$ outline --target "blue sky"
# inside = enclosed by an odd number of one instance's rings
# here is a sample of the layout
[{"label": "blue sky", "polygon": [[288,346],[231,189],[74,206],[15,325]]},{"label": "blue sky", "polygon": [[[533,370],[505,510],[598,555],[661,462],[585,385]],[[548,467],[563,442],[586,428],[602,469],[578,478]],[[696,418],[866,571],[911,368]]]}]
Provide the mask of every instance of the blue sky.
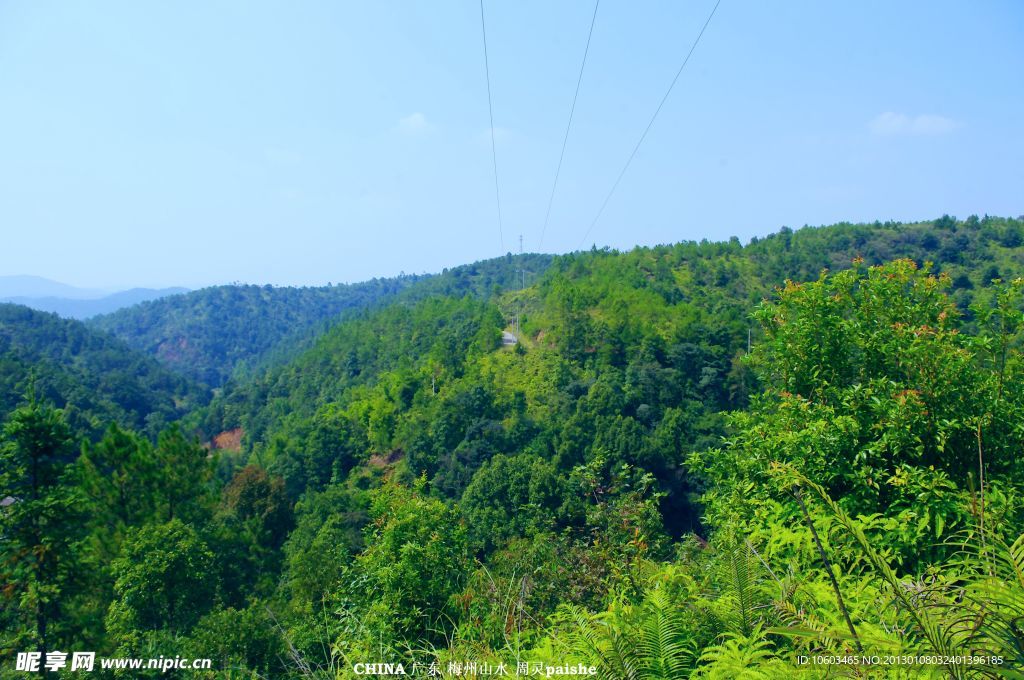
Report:
[{"label": "blue sky", "polygon": [[[47,2],[0,0],[0,274],[34,274],[89,287],[201,285],[233,281],[282,284],[318,284],[440,269],[514,250],[521,232],[527,251],[537,249],[593,5],[590,1],[485,0],[504,221],[504,251],[496,222],[479,10],[474,0],[405,2]],[[1024,212],[1024,5],[1013,0],[976,2],[852,2],[725,0],[622,183],[586,242],[620,248],[690,239],[750,238],[790,225]],[[715,1],[602,1],[543,251],[574,251]]]}]

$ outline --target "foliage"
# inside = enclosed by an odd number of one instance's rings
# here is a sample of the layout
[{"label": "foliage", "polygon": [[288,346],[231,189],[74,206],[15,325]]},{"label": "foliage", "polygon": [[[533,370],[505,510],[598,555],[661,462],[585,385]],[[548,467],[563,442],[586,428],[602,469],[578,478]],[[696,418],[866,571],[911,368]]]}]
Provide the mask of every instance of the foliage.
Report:
[{"label": "foliage", "polygon": [[[427,277],[338,290],[211,289],[162,320],[143,310],[121,317],[134,337],[156,338],[167,329],[196,336],[195,366],[224,387],[209,405],[168,426],[96,417],[86,433],[37,400],[12,411],[0,456],[0,495],[17,498],[1,508],[4,646],[40,645],[39,612],[50,639],[113,653],[209,656],[219,665],[208,677],[353,678],[357,661],[437,663],[445,674],[467,661],[595,667],[606,678],[861,677],[1021,677],[1024,602],[1024,483],[1023,281],[1024,229],[1018,219],[945,217],[932,223],[849,225],[781,232],[749,243],[685,243],[621,253],[599,249],[555,258],[510,256]],[[879,654],[1000,656],[1002,664],[851,668],[799,665],[799,655]],[[213,450],[197,441],[237,430],[242,433],[240,450]],[[505,290],[521,265],[539,273],[523,290]],[[522,322],[515,346],[500,342],[513,314]],[[331,304],[348,305],[322,333],[317,325]],[[235,308],[220,340],[208,319]],[[27,482],[33,459],[45,473],[36,487]]]},{"label": "foliage", "polygon": [[207,401],[208,395],[194,384],[162,367],[157,361],[131,349],[122,342],[87,327],[81,323],[13,304],[0,304],[0,413],[6,414],[13,410],[27,393],[58,405],[74,430],[98,438],[111,420],[123,427],[146,432],[153,436],[167,424]]},{"label": "foliage", "polygon": [[210,287],[189,293],[153,300],[88,320],[90,326],[116,336],[135,349],[145,352],[195,381],[218,389],[233,378],[259,375],[266,367],[284,363],[311,344],[312,340],[340,318],[399,299],[418,300],[434,295],[462,296],[468,294],[485,297],[514,281],[520,264],[539,273],[551,258],[547,256],[528,256],[514,260],[511,256],[454,268],[436,276],[402,275],[353,284],[338,284],[316,287],[283,287],[234,284]]},{"label": "foliage", "polygon": [[148,525],[131,532],[126,540],[124,554],[113,562],[114,596],[108,615],[108,628],[123,648],[137,649],[141,635],[149,631],[186,632],[210,609],[217,587],[214,577],[214,554],[192,527],[174,519],[165,524]]},{"label": "foliage", "polygon": [[391,484],[374,493],[367,549],[357,558],[355,576],[364,578],[370,588],[358,597],[369,622],[385,630],[391,630],[398,640],[442,640],[444,631],[453,619],[450,599],[460,590],[471,565],[465,532],[456,512],[439,501],[425,498],[418,491]]},{"label": "foliage", "polygon": [[32,400],[13,412],[4,427],[0,447],[0,500],[0,594],[4,606],[0,618],[7,633],[0,639],[5,649],[48,649],[50,645],[66,643],[75,634],[74,625],[64,614],[70,600],[75,594],[75,542],[81,535],[80,499],[73,485],[66,483],[74,452],[71,432],[60,411]]},{"label": "foliage", "polygon": [[561,503],[565,496],[562,485],[554,467],[539,458],[522,456],[509,458],[499,454],[483,465],[473,478],[463,495],[461,505],[472,543],[487,553],[499,545],[505,545],[514,537],[532,535],[556,526]]}]

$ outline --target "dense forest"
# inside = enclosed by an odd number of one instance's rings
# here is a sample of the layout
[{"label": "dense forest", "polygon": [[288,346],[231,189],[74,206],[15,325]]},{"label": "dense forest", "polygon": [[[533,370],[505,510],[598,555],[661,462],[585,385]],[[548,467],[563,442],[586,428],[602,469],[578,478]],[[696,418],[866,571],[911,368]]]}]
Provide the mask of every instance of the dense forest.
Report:
[{"label": "dense forest", "polygon": [[514,267],[509,257],[444,270],[440,275],[403,275],[360,283],[297,288],[237,284],[211,287],[181,295],[150,301],[88,320],[90,326],[113,335],[191,379],[216,389],[224,386],[231,378],[255,376],[270,366],[283,363],[313,343],[316,337],[346,314],[384,305],[397,298],[410,300],[439,295],[472,295],[487,298],[520,281],[521,269],[537,275],[552,259],[541,254],[520,257]]},{"label": "dense forest", "polygon": [[221,387],[241,364],[256,362],[288,340],[299,342],[309,331],[351,309],[357,309],[396,292],[413,281],[415,276],[370,281],[362,284],[299,288],[247,285],[227,285],[210,287],[184,294],[150,301],[91,319],[89,326],[113,334],[134,348],[153,356],[168,366],[198,382],[214,387]]},{"label": "dense forest", "polygon": [[105,334],[94,331],[77,321],[62,319],[54,314],[36,311],[20,305],[0,303],[0,412],[10,413],[30,392],[62,409],[65,418],[77,432],[97,437],[112,423],[152,435],[209,400],[208,391],[169,370],[150,357]]},{"label": "dense forest", "polygon": [[[931,222],[788,229],[751,242],[683,243],[621,252],[594,249],[562,256],[509,256],[423,277],[323,289],[223,287],[148,303],[97,321],[96,330],[18,308],[3,310],[0,363],[10,385],[0,451],[0,654],[5,678],[17,650],[92,649],[108,657],[210,657],[215,669],[178,677],[259,678],[349,678],[360,663],[401,663],[407,674],[491,678],[500,665],[513,677],[524,663],[550,678],[593,665],[598,677],[613,679],[820,677],[1024,677],[1024,457],[1024,220],[949,216]],[[129,386],[96,381],[121,371],[149,377],[134,384],[151,402],[113,400]],[[875,666],[800,660],[879,657]],[[189,379],[222,389],[208,401]],[[185,377],[165,380],[158,359]],[[516,344],[501,340],[519,319]]]}]

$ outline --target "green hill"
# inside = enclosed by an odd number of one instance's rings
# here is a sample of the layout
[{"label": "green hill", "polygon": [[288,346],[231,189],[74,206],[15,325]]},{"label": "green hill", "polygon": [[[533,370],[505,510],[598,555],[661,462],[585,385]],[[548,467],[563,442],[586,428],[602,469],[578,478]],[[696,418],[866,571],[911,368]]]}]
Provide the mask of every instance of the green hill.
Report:
[{"label": "green hill", "polygon": [[38,395],[64,409],[75,429],[95,435],[102,431],[109,422],[154,434],[165,424],[174,421],[206,401],[208,397],[205,391],[165,368],[152,358],[130,348],[122,342],[75,321],[12,304],[0,304],[0,414],[10,412],[33,388]]},{"label": "green hill", "polygon": [[[307,616],[327,597],[338,616],[328,619],[329,636],[347,656],[369,653],[386,639],[395,658],[415,659],[400,650],[433,648],[440,659],[483,653],[504,659],[518,643],[555,662],[558,648],[609,667],[658,662],[644,655],[667,654],[678,669],[692,669],[691,644],[723,669],[747,647],[763,652],[764,665],[784,673],[793,650],[842,649],[834,640],[850,639],[820,552],[838,566],[856,620],[878,649],[933,649],[926,636],[952,602],[969,597],[955,587],[934,590],[934,606],[909,601],[884,614],[872,609],[878,600],[899,597],[902,582],[936,569],[981,589],[983,561],[962,556],[986,548],[973,537],[982,514],[989,547],[1012,543],[1024,525],[1024,512],[1009,490],[1024,479],[1017,452],[1023,443],[1020,284],[993,283],[1024,274],[1024,222],[986,217],[912,224],[838,225],[781,232],[749,243],[686,243],[625,251],[594,250],[555,258],[531,286],[483,296],[411,296],[338,322],[295,358],[230,387],[190,421],[208,435],[242,432],[242,450],[223,454],[222,464],[252,464],[280,481],[280,492],[295,504],[297,526],[284,546],[281,586],[266,591],[284,614],[300,655],[328,665]],[[987,589],[968,609],[1011,619],[1017,596]],[[1002,649],[1001,624],[977,628],[978,643]],[[519,312],[522,330],[516,346],[504,346],[500,336]],[[764,632],[792,627],[794,640]],[[826,536],[819,552],[809,526]],[[525,620],[508,623],[518,607]]]},{"label": "green hill", "polygon": [[[110,333],[192,379],[214,387],[221,387],[233,376],[254,374],[273,364],[281,363],[312,343],[315,337],[347,314],[382,305],[393,299],[412,300],[435,294],[489,296],[517,282],[519,262],[506,257],[453,268],[435,276],[406,275],[354,284],[319,287],[285,287],[238,285],[217,286],[144,303],[87,321],[93,327]],[[524,259],[528,273],[539,274],[550,260],[549,256],[530,256]]]},{"label": "green hill", "polygon": [[[787,229],[745,245],[735,240],[492,260],[423,279],[324,323],[288,346],[256,343],[258,362],[211,400],[152,442],[115,429],[77,456],[56,416],[38,403],[14,411],[0,441],[0,480],[9,494],[0,521],[10,541],[0,578],[19,598],[33,595],[16,577],[46,558],[34,579],[63,594],[36,607],[0,609],[10,650],[39,634],[41,620],[70,649],[83,640],[122,655],[214,657],[223,669],[259,677],[356,677],[358,659],[441,669],[538,663],[550,677],[577,675],[593,664],[604,678],[803,677],[799,656],[909,658],[906,677],[954,669],[927,659],[972,658],[986,676],[1019,668],[1024,561],[1024,459],[1024,220],[944,217],[934,222]],[[215,326],[192,310],[180,311],[203,334]],[[33,461],[42,464],[44,485],[24,474]],[[212,452],[189,438],[194,429],[213,441]],[[520,290],[521,269],[538,273]]]},{"label": "green hill", "polygon": [[[623,403],[621,415],[633,417],[641,406],[647,427],[660,422],[670,404],[689,403],[695,422],[714,422],[713,413],[743,406],[753,385],[737,359],[759,332],[748,316],[757,304],[786,280],[814,280],[823,269],[845,270],[859,257],[869,266],[900,258],[933,263],[931,272],[950,276],[952,297],[971,321],[970,302],[995,279],[1024,272],[1024,231],[1019,221],[985,217],[911,224],[849,224],[781,231],[743,246],[737,241],[686,243],[625,252],[597,250],[559,257],[542,270],[532,261],[524,266],[542,271],[536,282],[521,294],[507,286],[502,294],[477,285],[478,298],[490,302],[486,314],[469,303],[446,302],[455,307],[443,313],[438,301],[416,305],[434,294],[460,297],[462,269],[419,282],[402,292],[397,306],[354,318],[331,329],[293,361],[237,386],[215,401],[206,426],[208,430],[244,427],[251,445],[269,444],[278,422],[294,422],[339,399],[354,386],[388,381],[396,370],[415,392],[424,389],[424,364],[465,361],[463,344],[443,349],[448,336],[437,327],[447,317],[465,313],[478,320],[461,329],[460,343],[480,332],[497,333],[518,310],[523,312],[525,358],[517,362],[558,361],[561,378],[577,392],[612,374],[623,389],[642,375],[649,391]],[[545,417],[564,424],[572,413],[545,413]],[[704,428],[695,445],[718,430]],[[559,396],[572,406],[581,395]],[[398,440],[389,443],[407,450],[412,443]],[[456,376],[468,369],[445,365]],[[514,257],[505,266],[516,269]]]},{"label": "green hill", "polygon": [[231,285],[211,287],[176,296],[147,302],[90,320],[88,325],[116,336],[134,348],[154,357],[169,367],[192,379],[214,387],[222,386],[240,365],[258,360],[287,340],[300,341],[308,331],[351,309],[357,309],[393,294],[415,281],[417,277],[402,277],[394,279],[380,279],[361,284],[302,288],[245,285]]}]

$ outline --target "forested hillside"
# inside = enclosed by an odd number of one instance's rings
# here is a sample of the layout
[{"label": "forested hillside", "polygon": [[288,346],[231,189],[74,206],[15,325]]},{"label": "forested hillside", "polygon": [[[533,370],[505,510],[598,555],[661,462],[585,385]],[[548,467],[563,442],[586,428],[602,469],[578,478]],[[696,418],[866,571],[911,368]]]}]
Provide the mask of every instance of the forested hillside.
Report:
[{"label": "forested hillside", "polygon": [[137,349],[153,356],[166,365],[194,380],[216,387],[223,385],[240,363],[255,361],[287,339],[301,340],[309,330],[349,309],[362,307],[400,290],[414,281],[414,276],[392,279],[380,279],[362,284],[299,288],[248,285],[229,285],[206,288],[182,295],[150,301],[90,320],[91,326],[112,334]]},{"label": "forested hillside", "polygon": [[[257,374],[268,366],[280,364],[311,344],[315,338],[344,314],[382,305],[400,295],[405,299],[420,299],[433,295],[470,295],[488,297],[520,281],[519,260],[514,265],[510,256],[453,268],[438,275],[407,275],[355,284],[300,288],[244,285],[216,286],[173,297],[148,302],[89,320],[91,326],[113,334],[135,348],[156,357],[159,361],[192,379],[216,388],[224,385],[231,377]],[[537,275],[551,259],[547,256],[529,256],[521,260],[527,272]]]},{"label": "forested hillside", "polygon": [[[502,295],[493,295],[496,283],[473,288],[477,298],[491,300],[496,311],[495,328],[502,326],[516,313],[522,312],[523,342],[585,367],[623,371],[648,344],[676,340],[675,347],[657,347],[660,354],[670,350],[679,356],[659,360],[687,373],[696,406],[710,413],[743,406],[753,385],[751,372],[736,360],[760,330],[750,317],[753,308],[787,280],[814,280],[823,269],[848,269],[856,258],[869,265],[905,258],[931,264],[931,273],[949,276],[951,296],[968,322],[974,317],[969,305],[995,279],[1024,272],[1024,228],[1019,221],[988,217],[957,222],[951,218],[916,224],[838,225],[794,231],[786,229],[743,247],[737,240],[723,243],[686,243],[619,253],[602,249],[555,258],[550,268],[527,261],[524,268],[545,272],[522,294],[507,280]],[[325,333],[307,353],[224,394],[205,421],[205,434],[245,425],[251,444],[266,443],[272,421],[285,411],[291,420],[337,398],[351,381],[379,381],[383,373],[414,357],[401,343],[405,335],[416,333],[421,345],[436,340],[425,328],[444,321],[444,314],[418,313],[409,307],[432,293],[461,297],[467,290],[461,268],[413,286],[400,297],[401,304],[378,315],[364,315]],[[374,354],[375,362],[364,371],[358,359],[360,353]],[[448,362],[461,358],[458,351],[446,352]],[[514,257],[506,268],[519,268]]]},{"label": "forested hillside", "polygon": [[31,392],[63,409],[66,417],[76,431],[98,436],[111,421],[127,428],[153,433],[206,402],[208,398],[206,391],[170,371],[151,358],[128,347],[119,341],[89,328],[77,321],[61,319],[55,315],[12,304],[0,304],[0,412],[9,413]]},{"label": "forested hillside", "polygon": [[[288,358],[247,379],[228,382],[222,393],[155,440],[116,428],[77,455],[60,413],[33,401],[9,415],[0,452],[0,489],[19,500],[1,517],[0,534],[10,537],[1,562],[4,650],[85,643],[109,655],[210,657],[222,671],[207,677],[348,678],[357,663],[436,664],[446,677],[485,677],[501,663],[512,676],[521,661],[561,670],[592,666],[605,679],[836,677],[837,666],[798,665],[799,655],[869,655],[904,660],[882,669],[837,667],[865,677],[1021,677],[1024,654],[1024,506],[1018,498],[1024,479],[1024,222],[1012,218],[945,218],[923,224],[844,225],[782,232],[750,243],[685,243],[625,252],[594,250],[553,258],[502,258],[409,284],[394,298],[353,311]],[[184,432],[209,439],[228,431],[241,443],[209,452]],[[518,313],[522,329],[516,345],[503,345],[500,336]],[[41,461],[46,471],[32,486],[15,472]],[[536,272],[523,290],[515,284],[518,268]],[[937,665],[905,658],[974,658]],[[32,562],[33,540],[54,547]],[[43,536],[29,520],[45,517]]]}]

